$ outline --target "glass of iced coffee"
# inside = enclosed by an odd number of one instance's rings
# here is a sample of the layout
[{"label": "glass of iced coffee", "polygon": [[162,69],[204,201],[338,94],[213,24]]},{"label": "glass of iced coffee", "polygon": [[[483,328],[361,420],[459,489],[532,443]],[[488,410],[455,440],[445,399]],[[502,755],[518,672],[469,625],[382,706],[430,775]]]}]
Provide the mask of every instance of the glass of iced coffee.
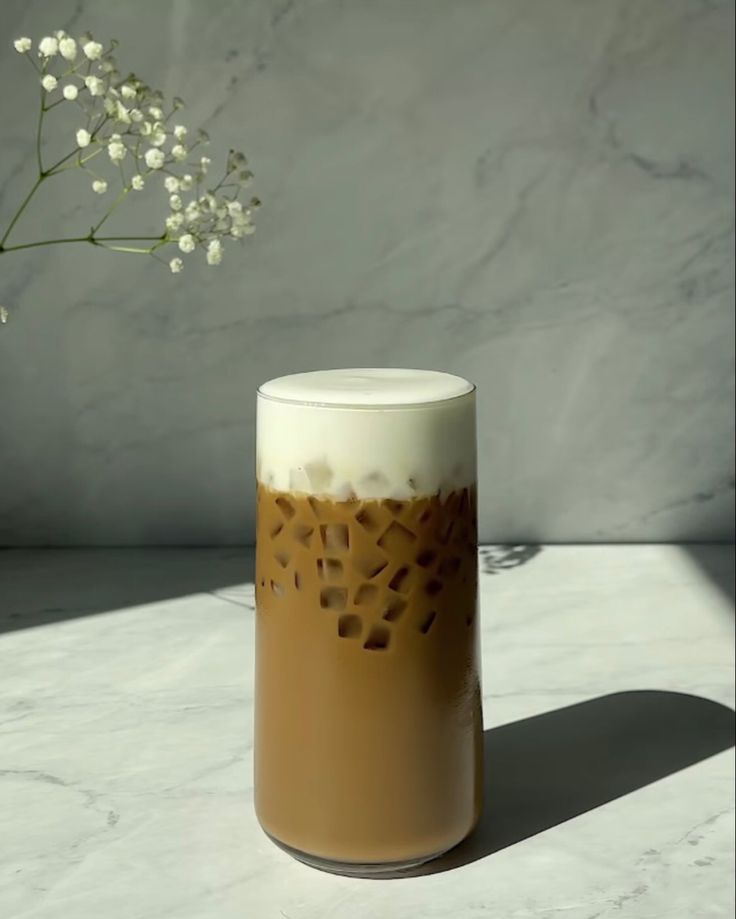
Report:
[{"label": "glass of iced coffee", "polygon": [[482,731],[478,662],[475,389],[468,381],[440,372],[390,369],[362,369],[303,373],[270,381],[259,389],[257,413],[257,480],[255,798],[258,818],[267,835],[297,858],[325,870],[363,876],[393,874],[433,859],[466,838],[481,813]]}]

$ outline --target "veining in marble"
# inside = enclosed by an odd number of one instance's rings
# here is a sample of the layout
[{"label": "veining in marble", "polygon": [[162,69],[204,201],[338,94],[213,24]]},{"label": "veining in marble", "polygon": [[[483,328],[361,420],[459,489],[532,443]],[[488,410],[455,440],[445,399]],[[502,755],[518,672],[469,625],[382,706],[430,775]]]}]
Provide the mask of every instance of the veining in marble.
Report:
[{"label": "veining in marble", "polygon": [[223,550],[6,551],[0,554],[0,911],[3,919],[357,919],[478,919],[539,919],[723,919],[732,915],[734,850],[733,651],[732,548],[590,547],[482,549],[481,608],[484,708],[488,762],[486,793],[492,804],[477,837],[431,874],[384,882],[339,878],[304,867],[270,843],[256,824],[252,799],[253,585],[246,580],[247,556]]},{"label": "veining in marble", "polygon": [[[2,257],[0,299],[15,315],[1,331],[0,544],[240,544],[251,539],[254,391],[265,378],[316,367],[402,365],[447,369],[478,381],[482,534],[486,539],[536,541],[718,539],[733,534],[733,3],[728,0],[530,0],[391,3],[386,0],[258,0],[201,5],[187,0],[94,5],[84,0],[6,0],[0,9],[2,102],[3,142],[0,157],[0,215],[7,215],[32,171],[28,150],[35,90],[6,38],[62,25],[119,37],[123,58],[154,83],[189,100],[191,121],[207,126],[221,155],[230,143],[248,150],[263,206],[256,237],[214,271],[201,265],[174,279],[160,265],[68,248]],[[30,214],[24,234],[50,221],[66,232],[86,219],[77,190],[58,187]]]}]

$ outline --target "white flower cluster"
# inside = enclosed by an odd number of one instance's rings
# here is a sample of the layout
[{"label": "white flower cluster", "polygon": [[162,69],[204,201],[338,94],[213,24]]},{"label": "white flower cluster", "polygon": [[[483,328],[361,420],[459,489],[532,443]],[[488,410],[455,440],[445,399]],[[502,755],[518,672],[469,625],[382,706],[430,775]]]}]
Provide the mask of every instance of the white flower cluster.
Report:
[{"label": "white flower cluster", "polygon": [[[149,87],[132,73],[123,78],[113,54],[116,42],[105,46],[88,33],[75,38],[60,30],[38,41],[36,58],[32,55],[33,41],[25,36],[13,42],[17,52],[28,56],[38,73],[45,94],[44,109],[66,101],[78,107],[85,121],[74,133],[76,164],[90,173],[92,191],[104,196],[108,189],[108,182],[88,164],[104,152],[121,176],[121,195],[142,190],[151,174],[160,174],[168,199],[168,213],[159,246],[174,242],[184,255],[203,248],[208,265],[217,265],[222,261],[224,239],[240,239],[254,232],[253,216],[260,203],[255,197],[244,203],[238,197],[252,179],[244,154],[230,150],[224,176],[214,186],[208,186],[211,160],[200,151],[209,139],[204,131],[192,132],[177,119],[184,102],[177,98],[167,104],[162,93]],[[169,261],[171,271],[178,274],[184,263],[178,256]]]},{"label": "white flower cluster", "polygon": [[[225,178],[218,183],[213,190],[201,191],[201,184],[208,171],[210,162],[207,156],[200,157],[195,174],[185,173],[180,176],[168,174],[163,182],[169,195],[169,214],[166,220],[166,229],[169,236],[177,240],[180,251],[185,254],[191,253],[198,247],[205,248],[207,264],[214,266],[220,264],[223,254],[222,240],[226,238],[240,239],[256,231],[253,222],[254,212],[261,205],[257,198],[252,198],[245,204],[238,199],[239,191],[250,183],[251,173],[240,167],[246,164],[243,154],[231,152]],[[176,273],[182,269],[182,260],[178,257],[170,261],[171,270]]]}]

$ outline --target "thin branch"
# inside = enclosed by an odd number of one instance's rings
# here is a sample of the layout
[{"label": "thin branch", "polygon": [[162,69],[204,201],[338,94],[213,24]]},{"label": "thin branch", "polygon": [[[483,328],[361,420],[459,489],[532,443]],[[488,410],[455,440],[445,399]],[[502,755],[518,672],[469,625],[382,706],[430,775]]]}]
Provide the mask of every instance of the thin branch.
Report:
[{"label": "thin branch", "polygon": [[50,245],[85,242],[91,242],[89,236],[82,236],[78,237],[73,237],[47,240],[5,247],[0,251],[7,252],[16,251]]},{"label": "thin branch", "polygon": [[168,241],[165,234],[154,236],[141,235],[127,236],[109,236],[95,237],[96,241],[102,242],[111,241],[153,241],[161,244],[164,242]]},{"label": "thin branch", "polygon": [[126,247],[122,246],[108,245],[104,243],[98,243],[103,248],[112,251],[135,254],[141,254],[150,255],[153,251],[152,247],[144,248]]},{"label": "thin branch", "polygon": [[41,74],[41,71],[35,61],[31,53],[24,53],[24,57],[26,58],[37,74]]},{"label": "thin branch", "polygon": [[84,167],[85,164],[100,154],[104,148],[100,146],[93,152],[84,157],[81,156],[81,150],[77,151],[79,155],[77,162],[72,163],[55,170],[53,173],[49,173],[46,175],[57,175],[70,170]]},{"label": "thin branch", "polygon": [[[61,166],[74,156],[79,152],[79,148],[77,148],[63,157],[50,167],[46,172],[48,176],[56,174],[58,167]],[[105,115],[91,133],[91,139],[94,140],[97,134],[108,120],[109,116]]]},{"label": "thin branch", "polygon": [[99,228],[105,223],[115,210],[125,199],[128,193],[128,189],[124,187],[108,210],[92,229],[92,234],[96,233]]},{"label": "thin branch", "polygon": [[89,243],[95,245],[103,245],[107,242],[144,241],[153,241],[157,247],[163,244],[167,241],[165,236],[116,236],[98,237],[88,234],[84,236],[51,239],[5,247],[0,247],[0,252],[8,252],[53,245],[76,243]]},{"label": "thin branch", "polygon": [[33,185],[23,201],[15,215],[10,222],[0,242],[0,252],[5,251],[10,251],[10,247],[5,247],[5,243],[9,237],[13,229],[33,196],[44,180],[44,176],[39,176]]},{"label": "thin branch", "polygon": [[44,173],[42,158],[42,131],[44,112],[44,91],[41,87],[41,101],[37,125],[36,138],[36,156],[39,174],[40,177],[43,177]]}]

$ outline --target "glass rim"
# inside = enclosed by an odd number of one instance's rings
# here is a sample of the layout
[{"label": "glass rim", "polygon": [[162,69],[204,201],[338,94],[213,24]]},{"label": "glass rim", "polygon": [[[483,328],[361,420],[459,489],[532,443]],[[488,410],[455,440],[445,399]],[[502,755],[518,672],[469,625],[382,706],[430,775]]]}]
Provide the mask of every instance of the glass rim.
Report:
[{"label": "glass rim", "polygon": [[378,412],[425,410],[434,406],[441,406],[475,396],[478,385],[466,380],[470,388],[466,392],[441,399],[432,399],[420,402],[402,403],[364,403],[342,402],[327,402],[309,399],[296,399],[270,395],[262,391],[263,383],[258,387],[256,393],[258,399],[281,404],[333,410],[341,410]]}]

